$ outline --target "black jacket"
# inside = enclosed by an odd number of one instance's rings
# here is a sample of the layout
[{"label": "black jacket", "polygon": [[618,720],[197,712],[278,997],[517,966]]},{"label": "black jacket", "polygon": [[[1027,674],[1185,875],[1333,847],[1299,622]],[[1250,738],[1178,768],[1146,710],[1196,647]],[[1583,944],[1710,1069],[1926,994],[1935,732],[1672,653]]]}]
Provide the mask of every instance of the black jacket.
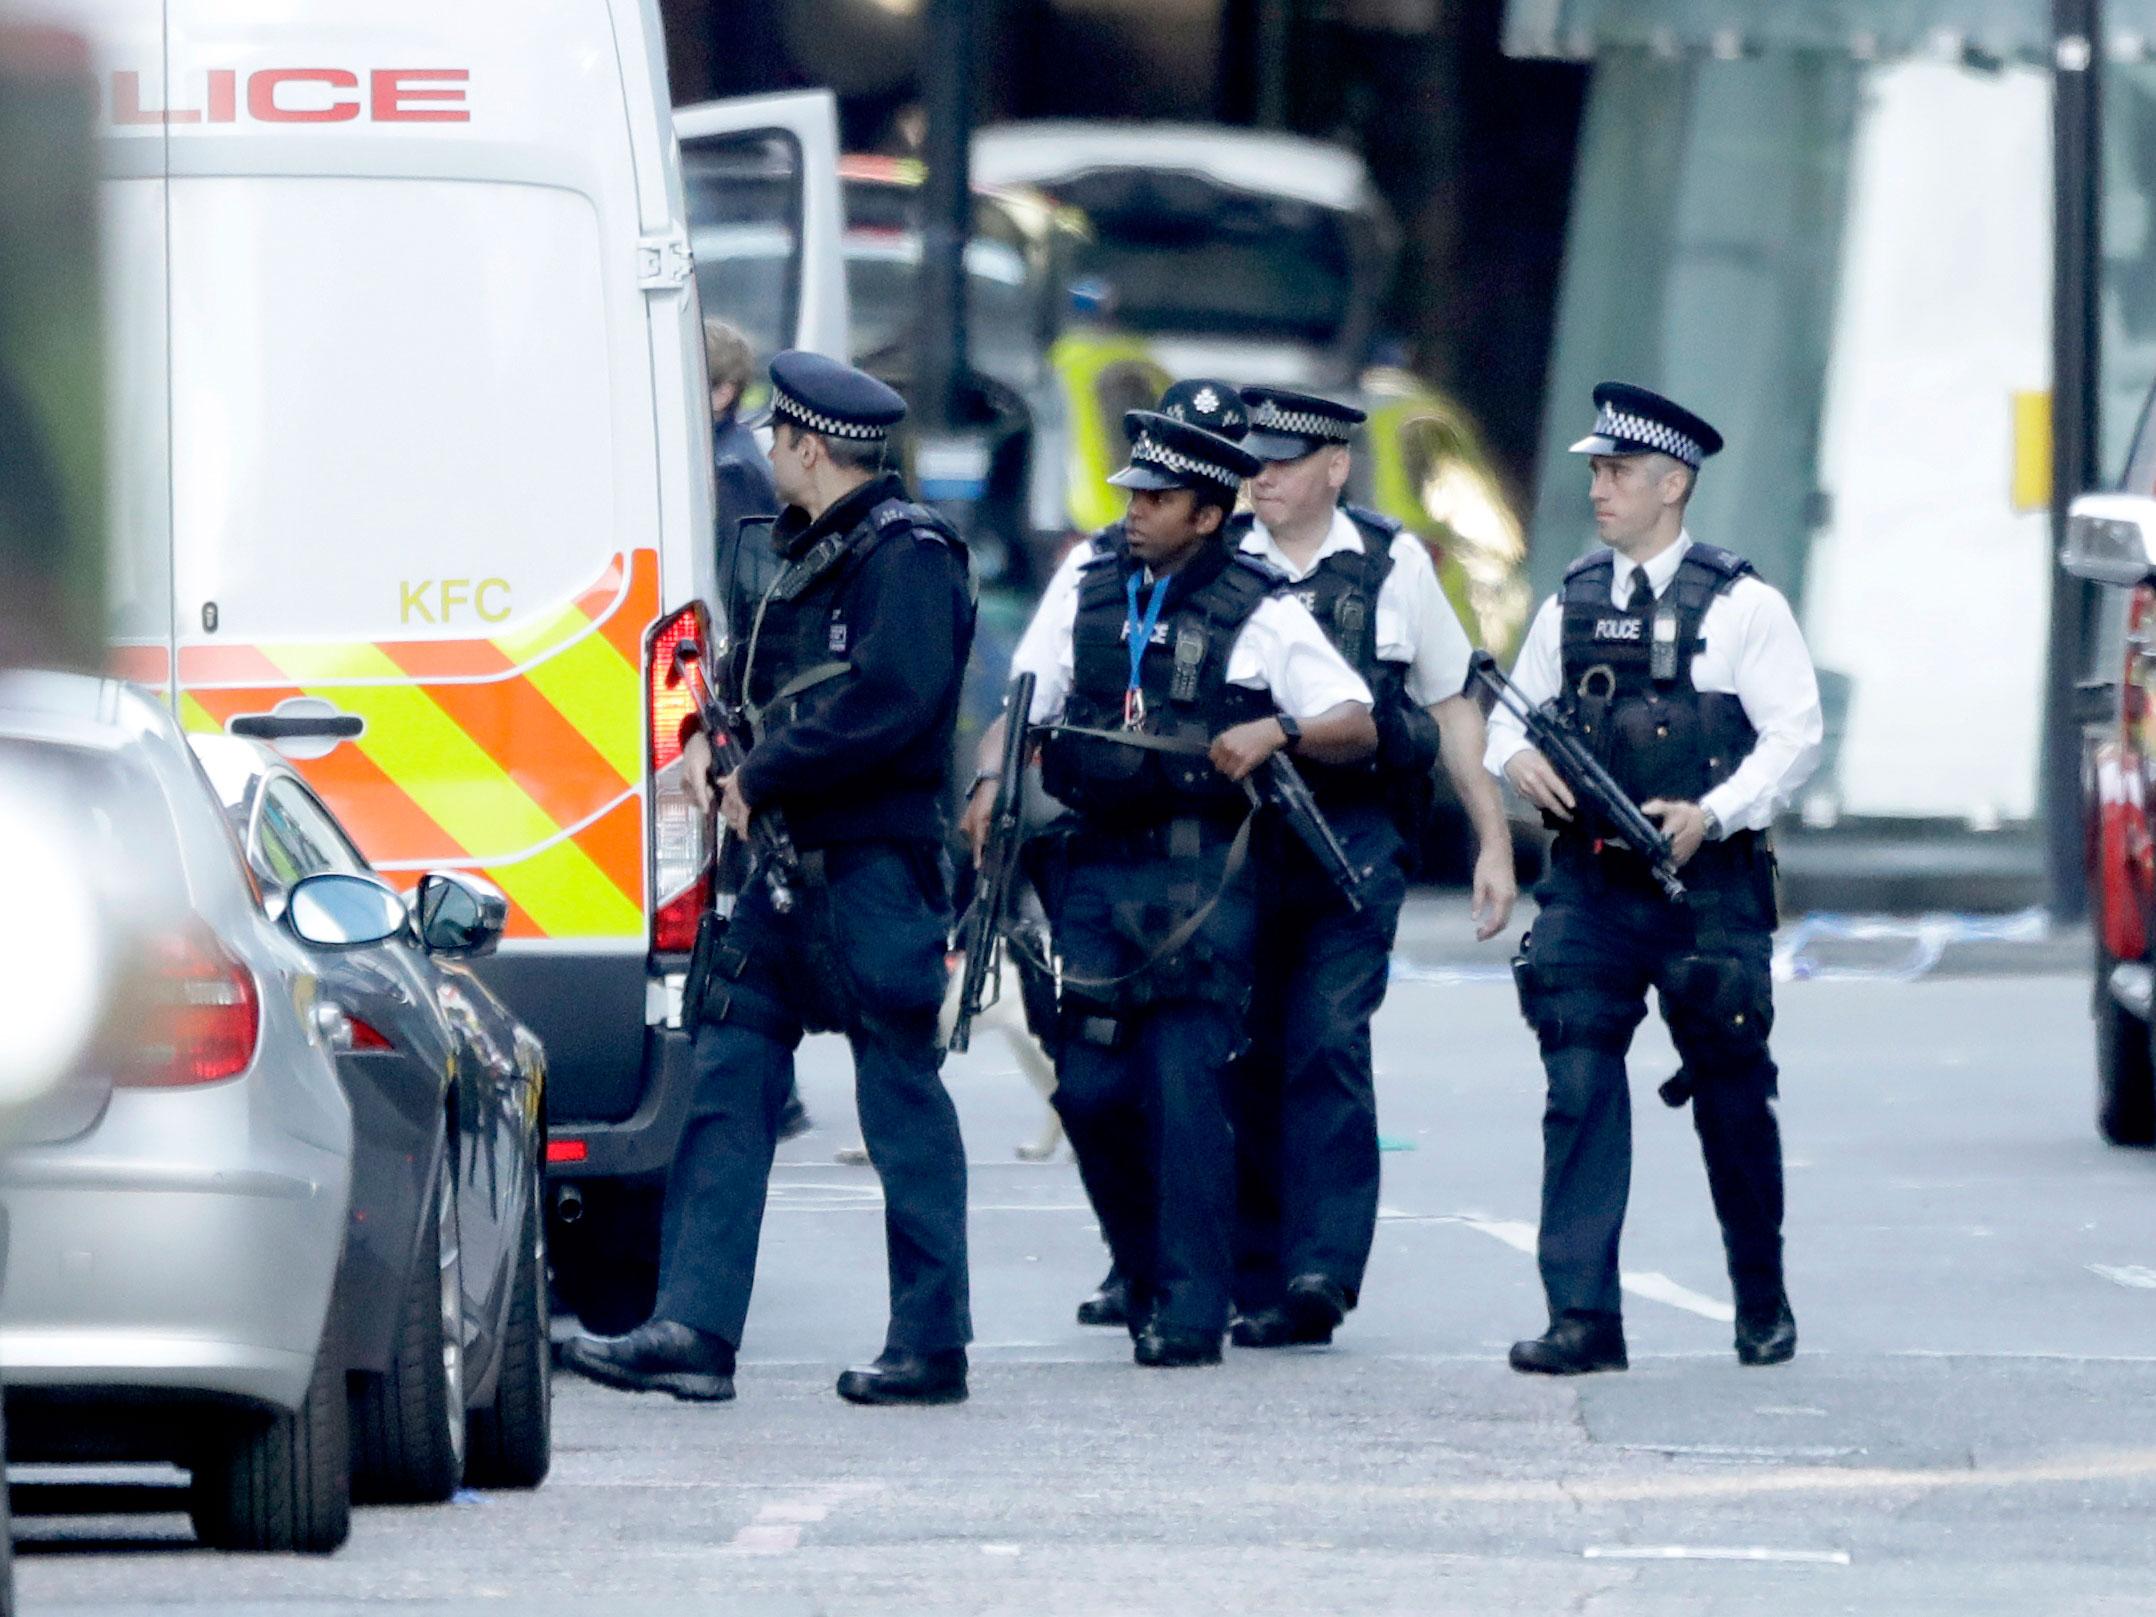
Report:
[{"label": "black jacket", "polygon": [[940,841],[945,837],[954,730],[963,672],[970,650],[975,618],[965,551],[953,537],[879,509],[908,500],[899,478],[888,475],[864,485],[810,524],[798,509],[784,513],[774,533],[780,554],[791,563],[831,534],[852,534],[845,558],[784,608],[769,607],[749,683],[752,699],[764,704],[804,667],[836,653],[849,669],[765,714],[765,730],[743,767],[740,785],[752,806],[777,805],[788,817],[790,831],[801,847],[876,839]]}]

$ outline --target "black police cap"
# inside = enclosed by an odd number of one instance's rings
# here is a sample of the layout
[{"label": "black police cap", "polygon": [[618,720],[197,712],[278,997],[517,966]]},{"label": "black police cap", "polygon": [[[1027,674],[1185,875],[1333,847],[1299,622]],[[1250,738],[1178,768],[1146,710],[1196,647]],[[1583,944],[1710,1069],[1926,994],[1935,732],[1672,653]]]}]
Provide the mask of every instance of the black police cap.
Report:
[{"label": "black police cap", "polygon": [[1722,435],[1701,417],[1659,394],[1645,388],[1623,382],[1604,382],[1596,387],[1592,396],[1599,412],[1592,433],[1574,444],[1570,452],[1587,455],[1619,456],[1652,453],[1667,454],[1696,470],[1704,460],[1724,447]]},{"label": "black police cap", "polygon": [[1251,428],[1244,445],[1264,461],[1295,461],[1326,447],[1345,446],[1367,415],[1356,407],[1314,395],[1279,387],[1255,386],[1242,389],[1242,396],[1251,413]]},{"label": "black police cap", "polygon": [[1130,411],[1124,417],[1124,429],[1133,443],[1128,466],[1107,479],[1113,485],[1127,489],[1156,491],[1178,488],[1210,489],[1233,495],[1243,481],[1257,473],[1262,463],[1227,437],[1156,412]]},{"label": "black police cap", "polygon": [[1250,427],[1249,413],[1237,388],[1215,379],[1195,378],[1173,383],[1161,394],[1155,413],[1202,428],[1238,443],[1243,440]]},{"label": "black police cap", "polygon": [[774,356],[770,366],[772,393],[770,408],[773,419],[788,421],[808,431],[838,439],[861,442],[881,441],[906,414],[905,400],[889,386],[864,372],[818,353],[789,349]]}]

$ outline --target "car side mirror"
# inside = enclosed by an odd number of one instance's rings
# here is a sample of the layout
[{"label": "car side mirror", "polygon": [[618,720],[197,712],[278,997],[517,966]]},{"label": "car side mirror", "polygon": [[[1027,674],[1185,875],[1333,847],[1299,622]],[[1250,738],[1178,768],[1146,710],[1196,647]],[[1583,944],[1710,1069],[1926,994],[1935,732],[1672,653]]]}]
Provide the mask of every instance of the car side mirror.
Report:
[{"label": "car side mirror", "polygon": [[432,955],[470,960],[492,954],[499,942],[506,924],[508,900],[490,883],[462,872],[435,871],[423,876],[415,895],[414,916],[421,944]]},{"label": "car side mirror", "polygon": [[380,944],[403,932],[408,920],[402,899],[391,887],[371,877],[339,873],[325,873],[305,878],[289,889],[282,917],[283,924],[303,943],[324,949],[350,949]]},{"label": "car side mirror", "polygon": [[2074,576],[2105,584],[2134,587],[2156,575],[2156,498],[2121,494],[2089,494],[2071,502],[2066,537],[2059,556],[2063,567]]}]

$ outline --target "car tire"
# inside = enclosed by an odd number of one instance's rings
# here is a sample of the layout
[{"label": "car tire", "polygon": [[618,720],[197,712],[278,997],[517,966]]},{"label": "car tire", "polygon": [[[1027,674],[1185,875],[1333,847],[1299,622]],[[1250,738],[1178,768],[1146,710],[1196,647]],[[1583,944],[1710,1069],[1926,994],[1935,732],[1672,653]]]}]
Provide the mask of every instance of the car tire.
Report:
[{"label": "car tire", "polygon": [[2108,987],[2113,962],[2099,944],[2096,963],[2095,1004],[2098,1130],[2113,1145],[2135,1147],[2156,1146],[2156,1058],[2150,1025],[2120,1005]]},{"label": "car tire", "polygon": [[208,1547],[225,1551],[331,1553],[346,1541],[350,1528],[351,1470],[347,1399],[344,1370],[325,1345],[319,1354],[304,1400],[296,1411],[275,1411],[247,1418],[196,1459],[190,1482],[190,1515],[199,1540]]},{"label": "car tire", "polygon": [[477,1488],[532,1489],[543,1483],[551,1465],[551,1317],[544,1217],[539,1204],[539,1178],[535,1175],[531,1196],[527,1197],[496,1394],[491,1407],[472,1411],[466,1472],[468,1482]]},{"label": "car tire", "polygon": [[386,1373],[356,1376],[352,1390],[353,1491],[362,1503],[433,1503],[451,1499],[463,1479],[467,1442],[461,1254],[456,1198],[456,1159],[453,1141],[444,1139],[421,1233],[420,1250],[402,1299],[391,1364]]}]

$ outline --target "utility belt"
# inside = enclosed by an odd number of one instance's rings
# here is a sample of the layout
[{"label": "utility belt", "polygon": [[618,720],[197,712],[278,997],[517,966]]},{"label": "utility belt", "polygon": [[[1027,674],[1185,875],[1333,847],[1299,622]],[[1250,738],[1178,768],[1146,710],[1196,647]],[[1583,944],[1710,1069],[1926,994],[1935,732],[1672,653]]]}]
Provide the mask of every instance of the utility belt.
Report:
[{"label": "utility belt", "polygon": [[[1703,900],[1764,930],[1772,930],[1778,919],[1778,866],[1769,833],[1747,830],[1704,844],[1678,872],[1697,907]],[[1551,846],[1552,875],[1571,883],[1620,895],[1648,897],[1666,904],[1647,861],[1622,843],[1561,830]]]}]

